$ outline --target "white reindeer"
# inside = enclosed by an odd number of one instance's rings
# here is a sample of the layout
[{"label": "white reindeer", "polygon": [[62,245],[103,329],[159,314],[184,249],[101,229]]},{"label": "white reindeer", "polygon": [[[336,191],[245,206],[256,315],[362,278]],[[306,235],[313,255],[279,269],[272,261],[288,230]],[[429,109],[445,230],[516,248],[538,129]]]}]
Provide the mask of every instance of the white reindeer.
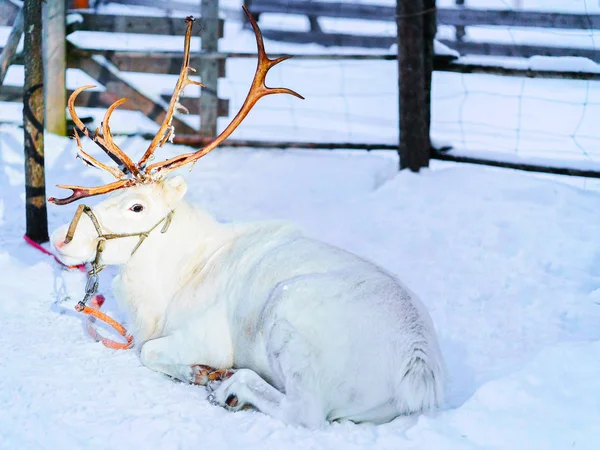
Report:
[{"label": "white reindeer", "polygon": [[77,127],[123,165],[123,172],[102,164],[80,149],[79,154],[87,163],[109,171],[119,180],[106,186],[91,188],[70,186],[74,193],[64,200],[49,199],[58,204],[119,189],[68,232],[66,225],[53,232],[52,242],[61,260],[67,264],[90,262],[120,265],[120,274],[113,282],[119,305],[131,315],[130,327],[143,365],[188,383],[201,383],[205,374],[199,364],[218,369],[236,369],[231,377],[217,384],[210,397],[213,402],[235,411],[249,405],[286,423],[317,427],[336,420],[382,423],[401,415],[428,411],[441,403],[443,388],[443,363],[431,320],[420,300],[390,273],[354,255],[305,236],[290,225],[278,223],[222,224],[185,201],[186,183],[181,176],[163,177],[168,171],[193,162],[220,144],[234,130],[261,96],[283,92],[299,95],[285,88],[267,88],[264,84],[267,70],[285,58],[271,61],[266,57],[259,29],[250,16],[259,49],[259,65],[246,103],[227,129],[204,149],[146,166],[148,159],[172,134],[171,121],[182,89],[189,83],[189,41],[193,20],[188,21],[183,69],[165,121],[140,163],[135,164],[113,143],[107,121],[118,102],[109,109],[103,123],[103,133],[93,136],[74,114],[74,98],[88,86],[78,89],[69,100],[69,109]]}]

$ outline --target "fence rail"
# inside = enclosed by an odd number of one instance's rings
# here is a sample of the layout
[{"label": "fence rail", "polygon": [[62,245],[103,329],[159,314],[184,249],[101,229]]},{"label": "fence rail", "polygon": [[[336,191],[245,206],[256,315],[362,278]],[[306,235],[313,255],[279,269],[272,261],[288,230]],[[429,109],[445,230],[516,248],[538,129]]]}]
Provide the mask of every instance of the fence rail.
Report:
[{"label": "fence rail", "polygon": [[[444,39],[440,41],[463,54],[526,58],[536,55],[562,57],[566,56],[587,58],[600,63],[600,50],[588,48],[564,47],[465,40],[462,32],[467,26],[488,26],[555,29],[600,30],[600,14],[583,14],[481,9],[469,9],[465,7],[456,8],[437,8],[436,12],[438,24],[451,26],[461,30],[457,35],[457,39]],[[275,0],[246,0],[246,5],[255,16],[265,13],[292,14],[308,16],[311,27],[309,31],[293,31],[269,29],[262,30],[266,38],[291,43],[316,43],[328,47],[334,46],[347,47],[388,48],[396,42],[396,37],[388,35],[355,35],[347,33],[324,33],[318,23],[318,18],[322,17],[371,20],[394,22],[396,18],[395,7],[370,4],[289,0],[282,2]]]},{"label": "fence rail", "polygon": [[[83,20],[72,23],[69,28],[69,32],[78,31],[109,32],[160,35],[185,36],[185,26],[182,26],[183,22],[182,18],[122,15],[106,14],[99,14],[89,11],[82,11],[74,10]],[[219,38],[223,37],[224,23],[224,19],[218,19],[218,34]]]},{"label": "fence rail", "polygon": [[[462,8],[437,8],[437,19],[439,24],[455,26],[477,26],[484,25],[508,27],[506,26],[587,30],[600,29],[600,14],[594,15],[566,13],[502,10],[476,9]],[[316,17],[344,18],[395,22],[396,10],[395,6],[390,6],[354,3],[330,2],[310,2],[299,0],[287,0],[283,2],[276,0],[247,0],[246,4],[254,14],[267,13],[294,14]]]}]

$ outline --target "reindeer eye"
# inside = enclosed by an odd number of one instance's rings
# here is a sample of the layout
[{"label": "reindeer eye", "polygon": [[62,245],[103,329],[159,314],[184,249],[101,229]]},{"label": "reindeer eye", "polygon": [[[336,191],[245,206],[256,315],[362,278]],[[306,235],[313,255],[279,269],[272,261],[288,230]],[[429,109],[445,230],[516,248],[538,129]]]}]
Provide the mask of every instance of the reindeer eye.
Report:
[{"label": "reindeer eye", "polygon": [[143,205],[139,204],[134,204],[133,206],[129,208],[132,211],[136,213],[138,213],[142,212],[144,208]]}]

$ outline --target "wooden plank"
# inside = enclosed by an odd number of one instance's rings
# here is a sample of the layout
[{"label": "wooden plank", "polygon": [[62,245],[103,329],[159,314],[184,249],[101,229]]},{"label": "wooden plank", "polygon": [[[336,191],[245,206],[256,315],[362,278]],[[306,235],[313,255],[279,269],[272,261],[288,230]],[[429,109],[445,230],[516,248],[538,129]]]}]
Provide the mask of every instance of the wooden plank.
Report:
[{"label": "wooden plank", "polygon": [[467,74],[481,74],[520,77],[548,79],[566,79],[579,80],[600,81],[600,73],[594,72],[561,71],[545,70],[535,70],[527,68],[507,67],[503,67],[486,64],[482,64],[464,63],[459,61],[452,62],[438,62],[434,63],[434,70]]},{"label": "wooden plank", "polygon": [[44,84],[53,88],[45,90],[45,108],[46,130],[58,135],[66,136],[67,132],[66,109],[67,102],[66,91],[66,39],[65,0],[47,0],[43,7],[43,20],[44,34],[43,47],[44,69]]},{"label": "wooden plank", "polygon": [[[199,66],[199,73],[201,81],[206,87],[203,91],[200,100],[200,114],[201,120],[199,134],[203,136],[217,136],[218,99],[217,92],[219,73],[218,60],[207,60]],[[200,32],[202,51],[213,52],[217,52],[219,36],[218,24],[219,4],[218,0],[202,0],[202,16],[201,21],[202,25]],[[207,95],[207,91],[212,91],[216,95]]]},{"label": "wooden plank", "polygon": [[284,1],[276,0],[252,0],[248,7],[251,13],[255,14],[268,13],[295,14],[322,17],[348,18],[368,20],[395,21],[396,8],[392,6],[385,6],[360,3],[324,2],[309,2],[302,0],[288,0]]},{"label": "wooden plank", "polygon": [[[600,74],[596,72],[541,70],[513,67],[503,67],[487,64],[464,63],[454,58],[446,58],[442,55],[437,55],[434,61],[434,70],[469,74],[471,73],[534,78],[588,80],[600,80]],[[389,61],[394,61],[398,58],[396,54],[326,54],[316,54],[294,55],[294,60],[334,61],[345,60],[368,61],[378,60]],[[229,52],[222,53],[212,52],[197,55],[198,60],[213,59],[221,60],[234,58],[255,59],[257,54]],[[177,57],[177,53],[153,54],[126,52],[124,54],[118,53],[125,61],[129,58],[135,60],[155,57],[160,60],[165,57],[165,61],[173,57]],[[22,54],[16,54],[13,63],[18,66],[23,64]],[[93,54],[103,55],[114,54],[114,51],[94,51]],[[271,54],[270,57],[277,58],[284,54]],[[0,100],[2,97],[2,87],[0,87]],[[4,98],[10,97],[6,93]]]},{"label": "wooden plank", "polygon": [[[167,64],[170,59],[177,58],[181,62],[181,52],[175,52],[120,51],[116,52],[111,50],[85,50],[73,49],[72,53],[80,57],[89,57],[92,55],[102,55],[116,64],[122,64],[126,66],[128,60],[136,61],[139,59],[157,59],[161,65]],[[319,53],[313,53],[309,54],[297,54],[293,55],[293,60],[395,60],[397,55],[393,53],[368,54],[362,53],[345,53],[341,54]],[[257,59],[257,53],[237,52],[202,52],[190,56],[191,66],[199,67],[205,60],[215,59],[219,60],[236,59]],[[273,59],[286,55],[278,53],[269,53],[269,57]],[[138,64],[137,62],[132,62],[134,66]],[[166,71],[162,73],[170,73],[170,71]],[[178,66],[175,62],[174,66]]]},{"label": "wooden plank", "polygon": [[389,48],[396,43],[396,36],[366,36],[337,33],[298,32],[294,31],[272,30],[262,30],[264,38],[282,42],[306,44],[307,43],[316,43],[328,47],[336,46],[345,47],[374,48]]},{"label": "wooden plank", "polygon": [[[317,143],[313,142],[283,141],[247,140],[232,139],[228,139],[220,146],[225,147],[252,147],[264,149],[300,149],[337,150],[359,150],[363,151],[384,150],[390,150],[397,151],[399,145],[395,144],[367,143],[357,143],[353,142],[339,143],[321,142]],[[211,142],[212,138],[196,135],[188,135],[176,134],[174,140],[174,144],[193,146],[203,146]],[[143,135],[144,138],[151,139],[153,135]]]},{"label": "wooden plank", "polygon": [[113,3],[137,6],[143,6],[157,8],[169,11],[177,11],[190,12],[197,15],[200,15],[200,0],[196,4],[189,2],[185,2],[170,0],[160,3],[155,0],[110,0],[105,3]]},{"label": "wooden plank", "polygon": [[[334,150],[350,150],[367,151],[382,150],[397,151],[397,144],[365,143],[340,143],[322,142],[318,143],[290,141],[233,140],[225,140],[221,147],[252,147],[262,149],[281,149]],[[504,168],[508,168],[534,172],[548,173],[581,177],[600,178],[600,171],[589,170],[561,167],[546,166],[539,164],[506,162],[480,158],[454,155],[450,152],[433,151],[430,158],[440,160],[478,164]],[[183,135],[179,134],[174,137],[174,144],[198,147],[208,144],[211,139],[195,135]],[[143,135],[147,139],[151,139],[153,135]]]},{"label": "wooden plank", "polygon": [[[70,31],[83,31],[125,33],[161,35],[184,36],[186,29],[184,18],[162,17],[117,15],[101,14],[96,14],[92,12],[75,11],[83,17],[83,22],[78,22],[74,23],[69,27]],[[215,19],[214,26],[221,30],[224,26],[224,19]]]},{"label": "wooden plank", "polygon": [[545,166],[540,164],[522,163],[501,161],[465,156],[455,155],[450,152],[433,152],[431,158],[433,159],[456,162],[468,163],[495,167],[515,169],[531,172],[535,172],[555,174],[581,177],[596,178],[600,178],[600,171],[579,169],[564,167],[559,167]]},{"label": "wooden plank", "polygon": [[[165,117],[168,106],[162,99],[153,100],[140,92],[132,85],[120,77],[118,69],[104,58],[100,56],[95,56],[91,58],[81,58],[76,61],[76,66],[95,79],[106,88],[106,95],[111,98],[111,103],[126,96],[134,107],[156,123],[161,124]],[[194,129],[175,117],[172,123],[180,133],[193,133]]]},{"label": "wooden plank", "polygon": [[[105,91],[84,91],[77,96],[75,105],[79,107],[102,108],[107,108],[114,102],[115,96],[109,92]],[[0,101],[9,102],[22,102],[23,96],[23,89],[19,86],[6,86],[0,87]],[[180,103],[187,108],[190,114],[195,115],[199,115],[199,97],[180,97]],[[219,117],[227,117],[229,109],[229,100],[225,99],[219,99],[218,104],[218,113]],[[119,107],[120,110],[137,111],[136,107],[133,103],[128,101],[123,104]],[[170,99],[170,95],[161,95],[163,101],[168,102]],[[67,94],[71,95],[74,90],[69,90]]]},{"label": "wooden plank", "polygon": [[[113,3],[138,6],[143,6],[155,8],[162,10],[167,14],[173,13],[174,11],[181,12],[195,16],[201,16],[201,0],[196,0],[196,3],[192,2],[184,2],[171,0],[160,2],[156,0],[107,0],[106,3]],[[245,16],[239,6],[234,6],[220,5],[219,9],[220,15],[232,20],[241,21]],[[222,33],[219,37],[223,37]]]},{"label": "wooden plank", "polygon": [[[600,50],[577,48],[528,45],[519,45],[499,43],[490,43],[442,39],[441,42],[463,54],[498,56],[529,57],[539,55],[552,57],[575,56],[584,57],[600,62]],[[349,46],[379,48],[389,48],[395,41],[396,37],[374,36],[358,36],[324,33],[318,34],[302,32],[292,32],[276,30],[263,30],[263,36],[267,39],[296,43],[318,43],[325,46]],[[181,60],[180,53],[167,52],[161,53],[131,52],[118,52],[102,50],[86,50],[87,54],[96,54],[105,56],[126,71],[143,70],[144,65],[155,67],[159,73],[178,73]],[[257,58],[255,53],[239,53],[231,52],[225,53],[209,52],[204,54],[200,53],[191,56],[192,66],[199,68],[205,59],[252,58]],[[314,55],[294,55],[294,60],[307,59],[352,59],[357,60],[380,59],[383,55],[336,55],[316,54]],[[438,61],[457,59],[446,55],[435,55]],[[382,57],[394,59],[394,56]]]},{"label": "wooden plank", "polygon": [[[172,52],[121,51],[117,52],[110,50],[85,50],[73,49],[71,53],[79,57],[88,57],[92,55],[103,55],[123,71],[137,71],[133,69],[143,67],[144,62],[137,62],[141,60],[157,60],[151,65],[161,66],[162,73],[178,73],[182,53]],[[309,54],[293,54],[293,60],[325,60],[329,61],[344,60],[370,61],[375,60],[396,60],[398,56],[394,53],[367,54],[363,53],[342,53],[338,54],[324,53],[313,53]],[[214,59],[220,61],[230,59],[257,59],[257,53],[235,52],[204,52],[192,55],[190,59],[192,67],[200,67],[203,61]],[[435,57],[440,61],[448,61],[457,60],[455,56],[443,54]],[[269,53],[269,58],[276,59],[288,54]],[[165,69],[167,65],[172,67]],[[170,61],[175,58],[175,62]]]},{"label": "wooden plank", "polygon": [[[74,50],[74,55],[81,56],[88,56],[92,54],[100,54],[104,56],[121,71],[160,74],[168,74],[179,75],[183,61],[183,56],[181,52],[177,53],[173,52],[166,53],[124,52],[117,52],[109,50],[93,51],[84,51]],[[198,70],[207,63],[207,59],[203,58],[198,54],[193,54],[190,58],[190,66]],[[217,59],[213,58],[216,62],[218,77],[223,78],[225,75],[226,58]]]},{"label": "wooden plank", "polygon": [[588,58],[596,62],[600,62],[600,50],[579,48],[557,47],[530,45],[519,45],[499,43],[492,43],[465,41],[458,41],[442,39],[440,42],[458,51],[463,55],[481,55],[528,58],[536,55],[554,57],[560,57],[571,56]]},{"label": "wooden plank", "polygon": [[[438,23],[456,26],[485,25],[507,27],[514,26],[587,30],[600,29],[600,14],[581,14],[526,11],[454,8],[438,8]],[[255,14],[268,13],[293,14],[322,17],[346,18],[368,20],[395,21],[395,7],[379,5],[356,3],[328,2],[308,2],[301,0],[287,0],[283,2],[276,0],[252,0],[249,6],[250,11]]]},{"label": "wooden plank", "polygon": [[438,13],[438,23],[447,25],[460,26],[466,26],[481,25],[505,27],[528,27],[585,30],[600,29],[600,14],[583,14],[561,13],[529,11],[475,9],[457,8],[439,8]]},{"label": "wooden plank", "polygon": [[2,85],[9,67],[16,59],[16,51],[22,35],[24,27],[24,18],[23,11],[21,8],[15,20],[7,41],[6,46],[1,50],[0,57],[0,86]]},{"label": "wooden plank", "polygon": [[6,0],[0,0],[0,26],[12,26],[21,8],[14,3],[10,1]]}]

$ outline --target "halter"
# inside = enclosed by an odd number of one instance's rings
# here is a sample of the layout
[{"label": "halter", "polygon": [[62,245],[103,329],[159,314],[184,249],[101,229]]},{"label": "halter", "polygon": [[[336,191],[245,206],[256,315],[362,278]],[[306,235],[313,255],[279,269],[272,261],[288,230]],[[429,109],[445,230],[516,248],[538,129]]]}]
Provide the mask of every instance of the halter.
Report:
[{"label": "halter", "polygon": [[167,231],[171,223],[174,210],[171,211],[151,228],[147,231],[135,233],[103,233],[100,223],[90,207],[81,203],[78,208],[71,222],[64,242],[67,244],[72,241],[79,221],[84,213],[90,218],[98,235],[98,240],[95,257],[91,264],[92,269],[88,273],[84,296],[75,307],[76,311],[95,317],[105,322],[111,326],[128,341],[125,345],[99,336],[91,326],[88,326],[88,330],[92,336],[99,340],[107,347],[117,349],[124,349],[131,348],[133,344],[133,337],[129,335],[124,327],[113,319],[99,311],[99,305],[95,302],[92,308],[88,307],[86,304],[90,299],[95,298],[99,284],[99,272],[105,268],[105,265],[100,265],[101,256],[105,248],[105,244],[107,240],[132,237],[139,237],[139,241],[131,252],[131,256],[136,252],[144,241],[161,223],[165,222],[161,230],[163,234]]}]

